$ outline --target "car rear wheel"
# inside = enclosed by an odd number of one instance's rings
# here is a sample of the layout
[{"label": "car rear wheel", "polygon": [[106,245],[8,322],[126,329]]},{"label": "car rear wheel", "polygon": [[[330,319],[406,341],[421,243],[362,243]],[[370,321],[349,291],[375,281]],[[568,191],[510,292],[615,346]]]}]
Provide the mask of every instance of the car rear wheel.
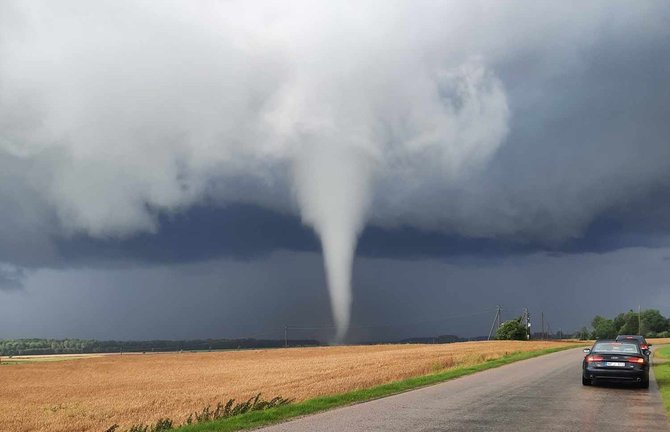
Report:
[{"label": "car rear wheel", "polygon": [[585,386],[589,386],[593,383],[592,382],[591,380],[584,377],[582,377],[582,384]]},{"label": "car rear wheel", "polygon": [[647,389],[649,388],[649,379],[647,379],[640,382],[640,388]]}]

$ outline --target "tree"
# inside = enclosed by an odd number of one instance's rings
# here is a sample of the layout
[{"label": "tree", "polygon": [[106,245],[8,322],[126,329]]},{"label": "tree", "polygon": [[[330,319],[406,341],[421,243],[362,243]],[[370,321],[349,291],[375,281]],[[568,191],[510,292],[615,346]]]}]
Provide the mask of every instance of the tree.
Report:
[{"label": "tree", "polygon": [[631,310],[624,315],[623,321],[624,321],[623,325],[619,328],[617,333],[620,334],[636,335],[639,334],[639,318],[637,313]]},{"label": "tree", "polygon": [[597,316],[593,319],[592,324],[594,329],[593,334],[593,338],[598,339],[611,339],[617,337],[617,329],[615,328],[613,320],[606,319],[600,316]]},{"label": "tree", "polygon": [[614,325],[618,332],[619,332],[621,328],[625,325],[626,319],[626,314],[622,313],[619,313],[614,319]]},{"label": "tree", "polygon": [[519,318],[508,321],[502,324],[496,333],[496,339],[501,340],[527,340],[527,333],[526,328],[522,322],[522,318],[520,316]]},{"label": "tree", "polygon": [[668,329],[668,320],[660,314],[659,310],[649,309],[642,311],[641,316],[642,328],[642,332],[647,333],[657,333],[662,332]]},{"label": "tree", "polygon": [[[619,314],[611,320],[599,315],[595,316],[591,323],[594,330],[590,333],[590,337],[597,338],[612,338],[617,335],[626,334],[635,335],[639,334],[648,337],[661,337],[670,336],[670,319],[664,317],[658,310],[653,309],[649,309],[638,313],[632,310]],[[582,331],[578,332],[576,337],[580,337],[586,329],[582,329]]]},{"label": "tree", "polygon": [[591,323],[591,324],[594,329],[599,326],[602,322],[607,320],[608,319],[604,317],[599,315],[596,315],[593,319]]},{"label": "tree", "polygon": [[590,338],[590,334],[587,328],[586,327],[582,327],[580,331],[575,334],[575,338],[577,338],[581,340],[587,340]]}]

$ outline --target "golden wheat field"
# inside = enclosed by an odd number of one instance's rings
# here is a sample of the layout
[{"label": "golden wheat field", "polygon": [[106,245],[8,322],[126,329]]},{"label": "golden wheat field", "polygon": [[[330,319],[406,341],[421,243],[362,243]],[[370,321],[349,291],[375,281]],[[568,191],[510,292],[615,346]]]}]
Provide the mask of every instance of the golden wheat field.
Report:
[{"label": "golden wheat field", "polygon": [[149,423],[166,416],[182,423],[190,412],[230,398],[246,399],[260,392],[268,399],[279,395],[300,400],[322,395],[338,393],[497,358],[515,352],[562,346],[569,342],[532,342],[493,341],[432,345],[390,345],[301,348],[202,353],[151,354],[97,356],[68,360],[6,365],[0,366],[0,432],[47,431],[52,432],[103,431],[116,422],[124,428],[136,423]]}]

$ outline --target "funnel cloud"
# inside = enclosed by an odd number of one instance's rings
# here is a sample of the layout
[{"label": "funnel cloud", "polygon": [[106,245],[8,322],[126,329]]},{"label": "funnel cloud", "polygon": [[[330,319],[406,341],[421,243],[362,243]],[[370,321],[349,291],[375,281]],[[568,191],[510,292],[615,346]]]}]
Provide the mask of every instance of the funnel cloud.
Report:
[{"label": "funnel cloud", "polygon": [[341,340],[345,335],[349,324],[351,303],[351,274],[357,238],[363,227],[370,200],[371,189],[372,162],[367,155],[356,154],[356,150],[341,144],[324,145],[322,147],[314,146],[303,154],[296,160],[295,171],[295,185],[303,221],[314,228],[321,240],[327,280],[332,308],[337,330],[336,339]]}]

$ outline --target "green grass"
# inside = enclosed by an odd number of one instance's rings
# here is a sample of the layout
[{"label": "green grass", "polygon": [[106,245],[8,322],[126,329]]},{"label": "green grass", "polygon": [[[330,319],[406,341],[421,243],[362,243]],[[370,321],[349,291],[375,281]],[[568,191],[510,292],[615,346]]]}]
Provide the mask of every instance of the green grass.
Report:
[{"label": "green grass", "polygon": [[667,413],[670,414],[670,345],[669,345],[655,351],[654,356],[654,371],[664,405]]},{"label": "green grass", "polygon": [[284,421],[293,418],[344,406],[380,398],[434,384],[519,361],[579,346],[582,346],[577,344],[573,346],[526,352],[517,352],[501,358],[487,361],[471,366],[452,369],[428,375],[410,378],[395,382],[336,395],[321,397],[262,411],[253,412],[217,421],[186,426],[176,429],[182,432],[228,432],[254,428]]}]

